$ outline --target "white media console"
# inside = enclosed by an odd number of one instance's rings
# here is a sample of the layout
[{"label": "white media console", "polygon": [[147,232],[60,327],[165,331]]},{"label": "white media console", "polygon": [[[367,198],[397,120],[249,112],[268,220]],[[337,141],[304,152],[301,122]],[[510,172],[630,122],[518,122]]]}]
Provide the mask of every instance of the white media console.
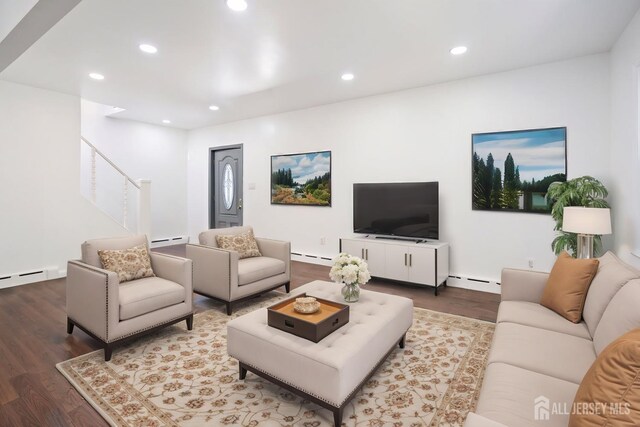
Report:
[{"label": "white media console", "polygon": [[449,243],[435,242],[418,243],[408,240],[393,240],[382,237],[363,237],[340,238],[340,251],[359,257],[367,262],[372,276],[427,286],[433,286],[437,296],[439,286],[446,285],[446,281],[449,275]]}]

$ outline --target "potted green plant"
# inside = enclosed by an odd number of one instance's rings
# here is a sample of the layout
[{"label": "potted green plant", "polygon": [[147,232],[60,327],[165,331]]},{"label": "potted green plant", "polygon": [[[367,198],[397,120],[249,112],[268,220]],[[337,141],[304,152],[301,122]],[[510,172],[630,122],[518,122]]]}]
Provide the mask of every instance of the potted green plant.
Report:
[{"label": "potted green plant", "polygon": [[[565,250],[575,257],[577,252],[577,235],[574,233],[562,232],[563,216],[564,207],[575,206],[598,208],[609,208],[609,205],[605,199],[608,195],[606,187],[598,180],[590,176],[583,176],[563,182],[557,182],[551,183],[548,189],[546,197],[552,204],[551,214],[556,224],[554,229],[560,233],[552,242],[551,246],[553,251],[557,254]],[[601,249],[601,236],[597,235],[594,239],[594,253],[598,254]]]}]

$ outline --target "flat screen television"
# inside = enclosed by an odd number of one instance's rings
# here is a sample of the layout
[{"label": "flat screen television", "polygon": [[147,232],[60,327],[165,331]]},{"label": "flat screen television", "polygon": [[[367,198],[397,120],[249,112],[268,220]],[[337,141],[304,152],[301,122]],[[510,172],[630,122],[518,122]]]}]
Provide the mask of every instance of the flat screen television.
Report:
[{"label": "flat screen television", "polygon": [[408,183],[356,183],[353,188],[354,210],[354,233],[387,236],[395,236],[419,239],[432,239],[437,240],[439,236],[439,201],[438,182],[412,182]]}]

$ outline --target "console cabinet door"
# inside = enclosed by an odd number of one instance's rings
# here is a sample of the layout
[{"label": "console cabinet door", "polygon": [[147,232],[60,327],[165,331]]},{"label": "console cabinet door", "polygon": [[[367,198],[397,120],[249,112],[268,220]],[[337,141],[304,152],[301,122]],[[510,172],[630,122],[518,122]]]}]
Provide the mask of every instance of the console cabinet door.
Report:
[{"label": "console cabinet door", "polygon": [[362,258],[364,259],[364,254],[365,254],[363,242],[355,240],[341,239],[341,251],[350,255]]},{"label": "console cabinet door", "polygon": [[385,270],[386,261],[386,257],[385,253],[386,249],[386,245],[377,243],[363,241],[362,239],[354,240],[342,239],[342,252],[348,253],[350,255],[358,257],[367,262],[370,274],[377,277],[385,277],[386,269]]},{"label": "console cabinet door", "polygon": [[436,252],[435,248],[417,247],[408,249],[409,255],[409,276],[408,281],[414,283],[435,286],[436,258],[435,260]]},{"label": "console cabinet door", "polygon": [[392,244],[386,246],[386,277],[390,279],[404,281],[408,281],[409,271],[408,273],[409,255],[409,249],[405,246]]},{"label": "console cabinet door", "polygon": [[365,242],[364,247],[364,259],[368,264],[370,275],[378,277],[386,277],[386,245],[378,243]]}]

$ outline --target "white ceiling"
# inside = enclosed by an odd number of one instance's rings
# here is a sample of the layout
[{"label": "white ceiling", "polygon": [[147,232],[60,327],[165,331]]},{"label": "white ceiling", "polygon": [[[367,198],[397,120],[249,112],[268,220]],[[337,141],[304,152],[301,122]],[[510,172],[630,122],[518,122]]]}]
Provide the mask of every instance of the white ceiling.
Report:
[{"label": "white ceiling", "polygon": [[36,4],[38,0],[2,0],[0,3],[0,41],[4,39],[10,32],[25,16],[32,8]]},{"label": "white ceiling", "polygon": [[[174,126],[189,129],[393,91],[608,51],[640,6],[639,0],[251,0],[245,13],[228,10],[224,0],[84,0],[1,74],[2,79],[82,96],[89,100],[127,109],[115,116],[158,124],[169,118]],[[141,42],[158,46],[157,55],[142,54],[137,47]],[[457,58],[449,54],[450,47],[467,45],[469,52]],[[88,72],[99,72],[107,77],[102,82],[89,79]],[[341,81],[340,74],[349,71],[357,76],[352,82]],[[220,112],[209,111],[209,104],[220,105]]]}]

